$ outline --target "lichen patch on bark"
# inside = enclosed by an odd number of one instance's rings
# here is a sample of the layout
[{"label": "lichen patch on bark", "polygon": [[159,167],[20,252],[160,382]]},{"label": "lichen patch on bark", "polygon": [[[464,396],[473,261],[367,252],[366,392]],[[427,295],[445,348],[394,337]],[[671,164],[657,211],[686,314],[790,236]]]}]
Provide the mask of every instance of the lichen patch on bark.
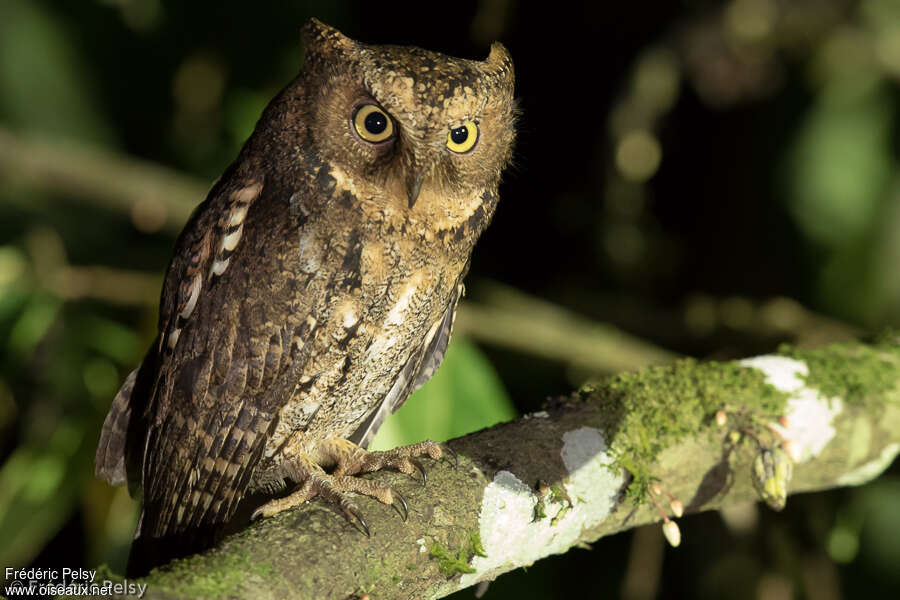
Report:
[{"label": "lichen patch on bark", "polygon": [[592,519],[584,525],[588,527],[598,524],[615,509],[617,496],[626,479],[623,470],[615,472],[609,468],[614,462],[614,458],[610,455],[606,441],[598,429],[589,426],[564,433],[561,454],[564,463],[570,474],[568,482],[564,484],[569,495],[573,500],[577,512],[581,503],[590,504],[590,510],[579,511]]},{"label": "lichen patch on bark", "polygon": [[486,556],[475,556],[471,563],[474,573],[462,575],[459,587],[466,587],[482,580],[491,579],[501,572],[529,564],[548,555],[562,553],[578,541],[584,530],[602,523],[615,509],[617,496],[626,481],[625,473],[609,470],[613,460],[600,430],[592,427],[582,427],[563,434],[561,457],[570,475],[561,483],[572,502],[571,507],[563,508],[562,503],[554,503],[556,518],[536,518],[537,496],[534,490],[509,471],[500,470],[485,490],[480,513],[480,534]]},{"label": "lichen patch on bark", "polygon": [[817,390],[806,385],[806,378],[809,373],[808,367],[803,361],[781,356],[760,356],[739,361],[741,365],[758,369],[764,373],[767,382],[779,390],[789,394],[785,415],[788,419],[788,427],[777,424],[771,424],[784,438],[792,441],[795,446],[797,462],[805,462],[819,455],[836,434],[834,420],[843,411],[843,401],[839,398],[827,398]]}]

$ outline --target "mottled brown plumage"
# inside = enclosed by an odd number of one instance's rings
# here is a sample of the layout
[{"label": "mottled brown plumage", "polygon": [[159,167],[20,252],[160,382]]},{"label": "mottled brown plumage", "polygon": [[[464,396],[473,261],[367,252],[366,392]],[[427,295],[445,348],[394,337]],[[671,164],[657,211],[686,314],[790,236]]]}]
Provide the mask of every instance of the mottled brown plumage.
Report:
[{"label": "mottled brown plumage", "polygon": [[351,476],[388,466],[412,473],[415,455],[440,456],[440,446],[430,442],[383,453],[362,451],[385,417],[431,376],[443,358],[472,248],[494,213],[500,174],[509,160],[514,136],[513,66],[506,51],[495,43],[486,62],[461,60],[415,48],[362,45],[313,19],[304,30],[307,51],[304,72],[270,103],[237,159],[212,188],[179,237],[162,292],[158,338],[140,367],[126,379],[108,414],[97,452],[96,474],[114,484],[128,483],[143,490],[143,510],[138,537],[161,538],[225,524],[248,493],[294,492],[259,508],[258,514],[271,515],[317,494],[358,516],[345,492],[365,493],[391,504],[396,496],[387,486]]}]

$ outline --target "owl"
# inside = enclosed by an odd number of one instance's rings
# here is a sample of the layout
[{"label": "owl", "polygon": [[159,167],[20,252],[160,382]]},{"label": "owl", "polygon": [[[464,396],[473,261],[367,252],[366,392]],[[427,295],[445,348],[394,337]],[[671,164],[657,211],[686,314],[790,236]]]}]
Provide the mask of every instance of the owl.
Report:
[{"label": "owl", "polygon": [[432,440],[377,453],[365,449],[384,419],[430,378],[444,357],[473,247],[495,213],[500,176],[511,157],[515,133],[514,73],[511,59],[502,45],[495,43],[485,61],[463,60],[412,47],[360,44],[313,18],[303,29],[306,51],[303,72],[271,101],[236,160],[219,178],[180,234],[162,289],[157,337],[140,366],[128,376],[106,416],[96,455],[96,475],[114,485],[128,483],[133,493],[142,493],[142,511],[134,543],[168,543],[200,531],[218,531],[251,494],[265,497],[253,516],[267,517],[318,496],[369,533],[352,494],[369,495],[406,513],[405,501],[386,484],[356,476],[384,468],[426,474],[416,457],[440,458],[443,448]]}]

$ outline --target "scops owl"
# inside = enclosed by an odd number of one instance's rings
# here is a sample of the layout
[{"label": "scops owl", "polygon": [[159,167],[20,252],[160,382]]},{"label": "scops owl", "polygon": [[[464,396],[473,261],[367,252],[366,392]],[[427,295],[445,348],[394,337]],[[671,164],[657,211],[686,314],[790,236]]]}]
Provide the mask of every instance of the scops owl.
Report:
[{"label": "scops owl", "polygon": [[314,19],[304,27],[306,51],[304,71],[269,104],[238,157],[215,184],[178,239],[162,290],[157,338],[139,368],[129,375],[106,416],[96,456],[96,475],[112,483],[142,488],[142,514],[135,540],[170,540],[191,531],[214,528],[230,520],[242,499],[253,493],[273,497],[255,512],[266,517],[316,496],[337,505],[348,518],[367,529],[348,492],[368,495],[386,503],[398,503],[398,495],[386,485],[354,476],[387,467],[413,473],[418,455],[441,456],[441,445],[428,441],[385,452],[364,451],[386,414],[395,410],[437,370],[445,352],[473,246],[495,212],[499,179],[511,156],[514,133],[513,64],[503,45],[494,44],[486,61],[463,60],[412,47],[369,45],[357,42]]}]

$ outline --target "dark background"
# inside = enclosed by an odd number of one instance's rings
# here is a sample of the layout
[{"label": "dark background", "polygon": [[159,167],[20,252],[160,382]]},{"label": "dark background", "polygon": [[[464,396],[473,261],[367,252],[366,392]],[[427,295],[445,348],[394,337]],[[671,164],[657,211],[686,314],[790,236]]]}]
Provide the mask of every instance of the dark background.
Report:
[{"label": "dark background", "polygon": [[[313,15],[364,42],[409,44],[480,60],[497,38],[513,55],[522,117],[515,163],[503,181],[499,210],[475,251],[469,282],[471,302],[502,307],[509,297],[540,299],[565,308],[572,322],[606,322],[671,352],[720,360],[771,351],[781,342],[814,345],[899,324],[900,318],[900,200],[896,173],[900,62],[900,3],[888,0],[773,0],[547,3],[504,1],[420,3],[0,0],[0,566],[93,566],[105,562],[121,573],[136,512],[126,493],[93,480],[91,460],[101,422],[119,383],[138,362],[154,334],[157,293],[177,230],[166,195],[133,200],[110,191],[119,180],[141,187],[143,172],[123,172],[96,156],[135,159],[166,166],[162,179],[190,175],[201,191],[230,163],[268,100],[296,74],[303,60],[298,28]],[[792,497],[782,514],[755,507],[731,515],[705,514],[682,520],[683,547],[665,548],[656,526],[622,534],[504,576],[490,586],[486,598],[660,597],[687,598],[895,597],[900,591],[900,471],[895,467],[867,487]],[[481,421],[444,428],[446,438],[537,408],[548,395],[565,393],[590,376],[615,369],[506,345],[485,343],[477,331],[460,332],[441,388],[459,412],[476,401]],[[53,165],[82,165],[100,175],[81,185],[53,175]],[[40,163],[42,144],[53,144],[63,155],[31,174],[22,165]],[[473,373],[487,382],[473,394],[453,394]],[[426,436],[415,421],[392,442]],[[527,327],[506,335],[528,339]]]}]

